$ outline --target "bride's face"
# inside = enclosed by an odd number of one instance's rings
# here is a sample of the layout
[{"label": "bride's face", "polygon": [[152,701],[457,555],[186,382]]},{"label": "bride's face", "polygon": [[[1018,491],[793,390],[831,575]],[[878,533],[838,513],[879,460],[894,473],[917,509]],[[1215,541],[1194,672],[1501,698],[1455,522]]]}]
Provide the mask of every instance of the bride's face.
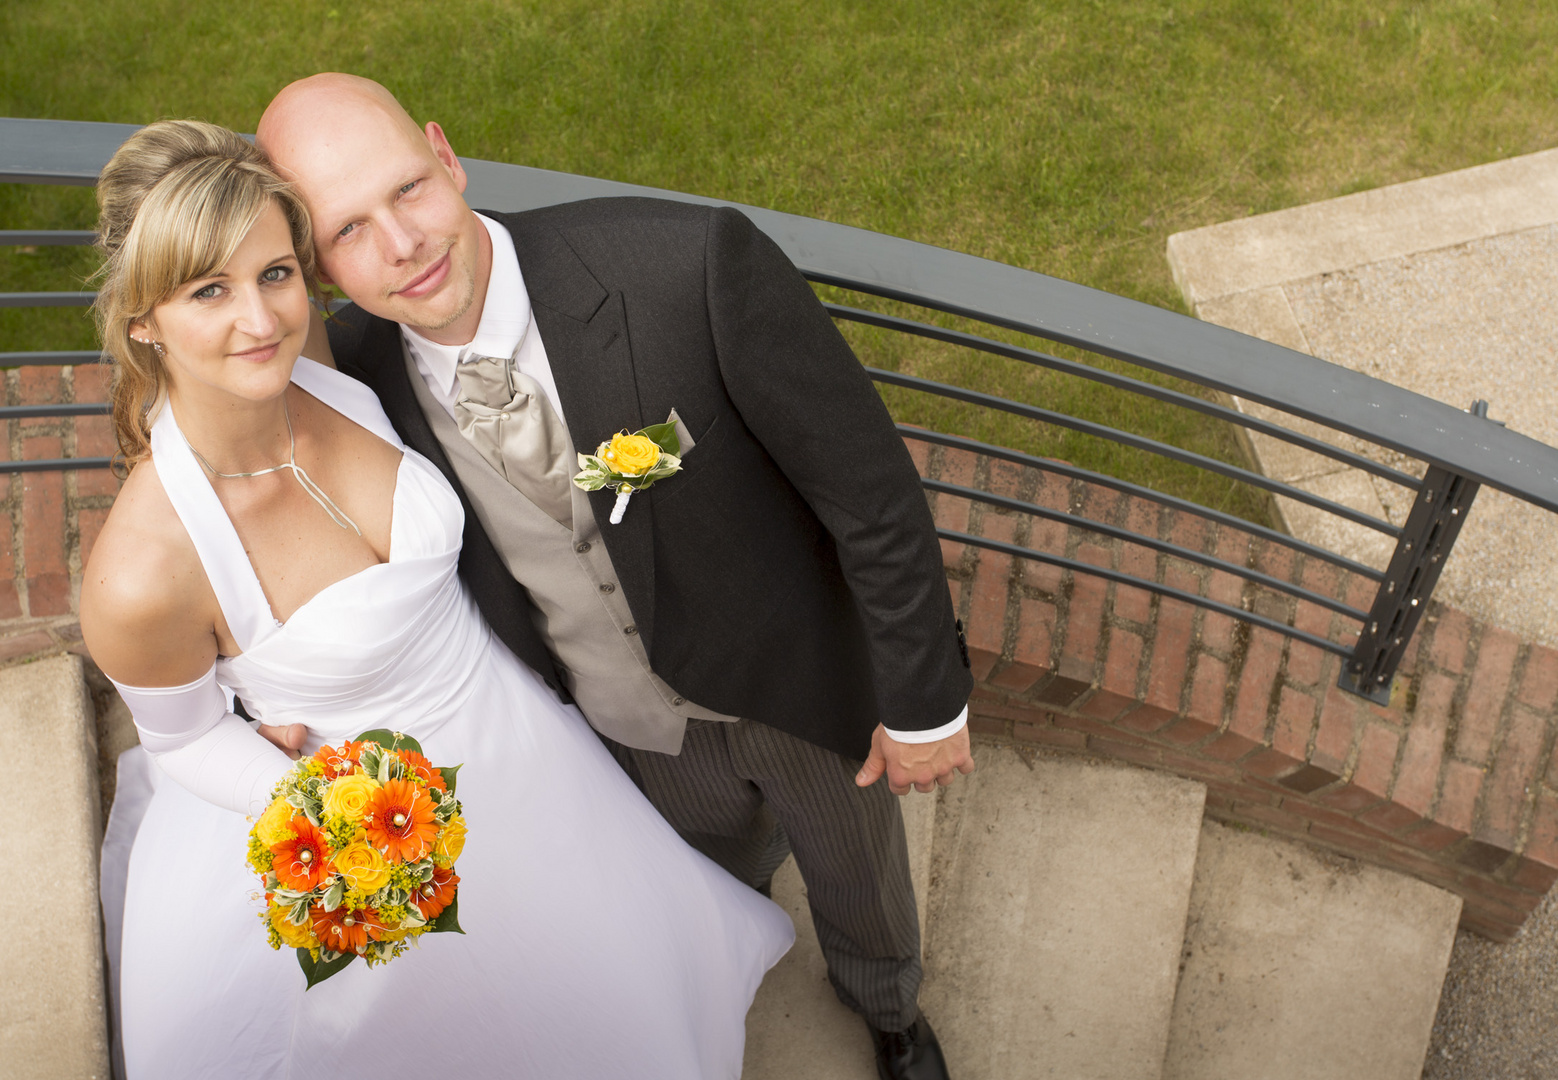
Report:
[{"label": "bride's face", "polygon": [[227,264],[215,274],[186,282],[166,301],[154,308],[148,319],[131,326],[134,336],[160,340],[165,350],[163,361],[175,395],[262,401],[279,396],[285,390],[307,334],[310,308],[287,220],[274,202],[256,221]]}]

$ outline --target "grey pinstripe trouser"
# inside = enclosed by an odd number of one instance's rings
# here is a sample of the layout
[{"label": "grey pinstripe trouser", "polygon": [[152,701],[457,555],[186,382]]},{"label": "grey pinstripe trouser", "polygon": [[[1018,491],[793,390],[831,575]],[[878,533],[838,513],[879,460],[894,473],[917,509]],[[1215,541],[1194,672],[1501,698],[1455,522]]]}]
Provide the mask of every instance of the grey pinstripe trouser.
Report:
[{"label": "grey pinstripe trouser", "polygon": [[859,763],[763,724],[747,720],[718,722],[689,719],[682,752],[675,756],[629,748],[604,740],[634,781],[689,844],[753,887],[763,886],[791,850],[805,882],[812,916],[833,986],[841,1001],[880,1030],[901,1030],[914,1021],[922,972],[918,923],[899,799],[888,790],[885,778],[863,790],[853,782]]}]

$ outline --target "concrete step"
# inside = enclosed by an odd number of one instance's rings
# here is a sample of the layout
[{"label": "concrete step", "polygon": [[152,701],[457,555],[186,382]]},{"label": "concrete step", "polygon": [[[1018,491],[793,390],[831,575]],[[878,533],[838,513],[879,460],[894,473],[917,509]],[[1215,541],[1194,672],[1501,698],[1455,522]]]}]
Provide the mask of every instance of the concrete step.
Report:
[{"label": "concrete step", "polygon": [[921,996],[959,1080],[1018,1080],[1050,1076],[1067,1080],[1157,1080],[1166,1045],[1204,802],[1204,786],[1167,775],[1074,758],[1048,758],[1006,747],[976,747],[977,772],[942,792],[934,843],[926,982]]},{"label": "concrete step", "polygon": [[1460,897],[1403,875],[1330,856],[1315,849],[1207,822],[1203,827],[1186,932],[1184,966],[1175,1003],[1163,1080],[1333,1080],[1337,1077],[1366,1077],[1370,1080],[1416,1080],[1420,1076],[1461,908]]},{"label": "concrete step", "polygon": [[94,711],[84,685],[80,658],[67,655],[0,670],[0,757],[18,777],[31,770],[45,781],[12,826],[0,831],[0,864],[12,869],[13,886],[0,891],[0,922],[6,937],[0,955],[0,1073],[7,1080],[52,1080],[60,1077],[108,1079],[108,1051],[104,1001],[103,952],[98,894],[99,793]]},{"label": "concrete step", "polygon": [[[748,1015],[743,1077],[747,1080],[864,1080],[875,1075],[873,1048],[862,1020],[839,1002],[830,984],[807,904],[805,886],[792,857],[776,873],[772,896],[790,915],[796,927],[796,944],[767,976]],[[927,899],[937,795],[912,793],[901,801],[923,940],[926,931]]]}]

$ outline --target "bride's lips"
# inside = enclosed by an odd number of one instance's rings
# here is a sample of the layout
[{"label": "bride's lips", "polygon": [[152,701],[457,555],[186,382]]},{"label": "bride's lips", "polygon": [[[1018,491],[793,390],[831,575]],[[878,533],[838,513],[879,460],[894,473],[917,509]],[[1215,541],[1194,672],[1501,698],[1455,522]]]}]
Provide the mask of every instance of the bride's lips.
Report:
[{"label": "bride's lips", "polygon": [[277,354],[281,341],[272,344],[232,354],[233,358],[258,364],[268,362]]},{"label": "bride's lips", "polygon": [[410,299],[418,299],[431,293],[441,286],[446,278],[451,264],[451,252],[447,251],[422,273],[405,286],[395,292],[397,296]]}]

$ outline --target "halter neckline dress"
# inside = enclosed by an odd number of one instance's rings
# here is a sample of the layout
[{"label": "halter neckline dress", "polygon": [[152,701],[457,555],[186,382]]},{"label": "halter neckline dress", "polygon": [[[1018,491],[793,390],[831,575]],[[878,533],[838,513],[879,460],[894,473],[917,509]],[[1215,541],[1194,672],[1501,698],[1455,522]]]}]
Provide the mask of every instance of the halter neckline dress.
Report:
[{"label": "halter neckline dress", "polygon": [[[275,619],[235,530],[166,406],[151,432],[156,471],[196,548],[241,654],[217,660],[217,679],[268,724],[305,723],[311,750],[376,727],[406,731],[437,764],[463,764],[458,787],[470,833],[459,861],[461,934],[437,934],[382,968],[358,963],[309,991],[291,950],[274,951],[266,944],[257,879],[244,863],[249,820],[196,797],[152,768],[139,807],[114,808],[126,867],[104,866],[105,878],[125,881],[118,970],[124,1058],[131,1079],[425,1076],[569,1078],[734,1078],[741,1072],[745,1015],[763,975],[790,946],[794,931],[783,911],[688,847],[640,794],[583,720],[492,635],[456,574],[464,512],[439,470],[399,440],[370,389],[333,370],[300,358],[292,376],[296,386],[402,451],[394,494],[389,559],[327,586],[281,623]],[[122,824],[140,817],[131,842]]]}]

